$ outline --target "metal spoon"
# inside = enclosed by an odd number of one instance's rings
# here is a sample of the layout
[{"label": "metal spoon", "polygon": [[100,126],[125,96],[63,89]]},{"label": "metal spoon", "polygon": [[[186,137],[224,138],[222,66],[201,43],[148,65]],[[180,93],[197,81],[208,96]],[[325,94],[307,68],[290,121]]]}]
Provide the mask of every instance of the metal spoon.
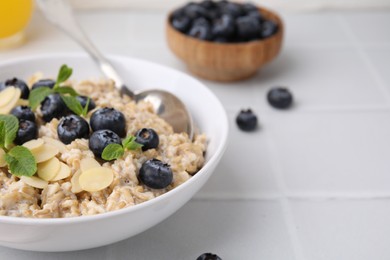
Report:
[{"label": "metal spoon", "polygon": [[147,90],[138,92],[134,92],[127,88],[119,75],[112,65],[91,42],[82,30],[75,18],[71,7],[68,0],[37,0],[38,5],[47,20],[62,30],[82,46],[90,55],[100,68],[103,74],[114,81],[116,86],[120,91],[122,95],[127,95],[137,102],[143,100],[149,101],[153,105],[155,112],[172,126],[175,132],[186,132],[191,140],[194,134],[192,118],[182,101],[177,97],[171,93],[163,90],[155,89]]}]

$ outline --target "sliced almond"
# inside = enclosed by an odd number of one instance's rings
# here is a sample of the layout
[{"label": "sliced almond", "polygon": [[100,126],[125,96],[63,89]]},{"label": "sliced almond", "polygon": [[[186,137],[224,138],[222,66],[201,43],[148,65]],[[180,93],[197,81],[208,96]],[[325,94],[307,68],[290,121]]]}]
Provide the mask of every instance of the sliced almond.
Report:
[{"label": "sliced almond", "polygon": [[40,178],[46,181],[49,181],[56,177],[58,173],[59,173],[61,168],[61,164],[59,160],[55,157],[52,158],[42,163],[39,163],[37,166],[37,173]]},{"label": "sliced almond", "polygon": [[[6,106],[0,107],[0,114],[7,114],[14,108],[18,101],[21,95],[21,90],[17,88],[15,88],[14,92],[15,92],[13,97],[11,98],[10,102],[5,105]],[[10,86],[9,88],[11,88]]]},{"label": "sliced almond", "polygon": [[40,163],[48,160],[54,157],[59,153],[59,149],[52,145],[46,144],[45,144],[41,146],[41,148],[31,151],[35,158],[37,163]]},{"label": "sliced almond", "polygon": [[57,174],[53,179],[50,180],[52,181],[56,181],[64,179],[70,176],[71,172],[70,168],[69,167],[69,166],[64,163],[60,162],[61,168],[60,166],[60,170]]},{"label": "sliced almond", "polygon": [[5,152],[1,147],[0,150],[0,167],[5,167],[7,164],[5,160]]},{"label": "sliced almond", "polygon": [[42,137],[45,143],[52,145],[58,148],[61,153],[65,153],[67,150],[68,152],[68,150],[65,144],[64,144],[60,141],[52,138],[50,137],[45,136],[43,137]]},{"label": "sliced almond", "polygon": [[81,172],[84,172],[91,169],[101,167],[101,166],[94,158],[88,157],[89,158],[85,158],[80,161],[80,166]]},{"label": "sliced almond", "polygon": [[82,173],[79,178],[79,183],[81,188],[86,191],[93,192],[101,190],[106,188],[107,187],[112,183],[114,175],[113,171],[111,169],[104,167],[98,167],[100,168],[96,168],[90,169]]},{"label": "sliced almond", "polygon": [[81,174],[81,171],[79,170],[74,173],[71,179],[71,182],[72,186],[71,191],[74,193],[78,193],[84,190],[80,187],[79,180],[79,178]]},{"label": "sliced almond", "polygon": [[6,88],[0,92],[0,107],[3,107],[10,103],[13,98],[14,98],[16,91],[15,92],[16,88],[14,87],[8,87]]},{"label": "sliced almond", "polygon": [[16,104],[16,106],[29,106],[29,101],[24,99],[19,99]]},{"label": "sliced almond", "polygon": [[43,180],[38,177],[32,176],[33,177],[22,176],[20,177],[21,181],[22,181],[28,185],[29,185],[36,188],[43,189],[47,187],[48,183],[47,181]]},{"label": "sliced almond", "polygon": [[40,138],[38,139],[31,140],[23,144],[23,146],[27,148],[31,151],[33,151],[41,148],[44,144],[44,140]]}]

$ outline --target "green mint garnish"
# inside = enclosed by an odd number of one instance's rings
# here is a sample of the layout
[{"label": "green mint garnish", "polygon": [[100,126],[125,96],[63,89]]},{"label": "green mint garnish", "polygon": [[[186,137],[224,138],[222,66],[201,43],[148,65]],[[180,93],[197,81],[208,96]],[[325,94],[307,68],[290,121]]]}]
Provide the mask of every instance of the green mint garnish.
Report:
[{"label": "green mint garnish", "polygon": [[111,161],[112,160],[117,159],[123,156],[124,152],[124,149],[120,144],[112,143],[108,145],[107,145],[103,151],[102,156],[103,159],[107,161]]},{"label": "green mint garnish", "polygon": [[19,128],[19,122],[17,118],[15,116],[11,115],[0,115],[0,121],[2,126],[0,128],[0,146],[3,148],[9,148],[9,147],[13,142],[16,136],[16,134]]},{"label": "green mint garnish", "polygon": [[75,114],[80,115],[83,113],[83,108],[80,103],[76,98],[72,96],[68,96],[62,95],[61,97],[64,102],[69,109],[75,113]]},{"label": "green mint garnish", "polygon": [[88,108],[90,103],[90,99],[88,96],[85,107],[83,108],[82,115],[85,116],[86,116],[88,112]]},{"label": "green mint garnish", "polygon": [[30,150],[25,147],[21,146],[14,146],[9,152],[5,154],[5,160],[7,163],[10,171],[13,175],[20,176],[26,176],[30,177],[34,175],[37,170],[37,164],[35,159]]},{"label": "green mint garnish", "polygon": [[62,65],[60,69],[58,74],[56,83],[54,87],[54,89],[58,88],[60,84],[67,80],[72,74],[73,70],[73,69],[69,67],[65,64],[63,65]]},{"label": "green mint garnish", "polygon": [[63,86],[65,87],[59,87],[54,90],[56,93],[63,94],[69,94],[69,95],[74,97],[79,95],[73,88],[68,86]]},{"label": "green mint garnish", "polygon": [[136,142],[135,139],[137,139],[133,136],[129,136],[122,141],[122,145],[113,143],[106,146],[103,151],[102,154],[102,159],[109,161],[120,158],[124,155],[125,149],[130,150],[135,150],[142,147],[143,145]]},{"label": "green mint garnish", "polygon": [[49,88],[50,87],[40,87],[31,91],[30,95],[29,96],[29,105],[31,106],[32,110],[35,110],[47,96],[54,93],[54,90]]}]

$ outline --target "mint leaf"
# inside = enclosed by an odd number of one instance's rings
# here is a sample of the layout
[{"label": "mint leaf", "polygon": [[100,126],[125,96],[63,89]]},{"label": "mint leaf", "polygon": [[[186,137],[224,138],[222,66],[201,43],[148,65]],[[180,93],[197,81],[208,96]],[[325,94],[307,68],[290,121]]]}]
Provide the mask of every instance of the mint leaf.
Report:
[{"label": "mint leaf", "polygon": [[37,164],[35,159],[30,150],[25,147],[21,146],[15,146],[5,155],[5,159],[8,165],[10,171],[13,175],[20,176],[26,176],[30,177],[34,175],[36,173],[37,169]]},{"label": "mint leaf", "polygon": [[72,74],[73,70],[65,64],[63,65],[62,65],[59,71],[59,73],[57,77],[56,86],[55,84],[54,88],[58,88],[60,84],[68,79]]},{"label": "mint leaf", "polygon": [[86,116],[88,112],[88,108],[90,103],[90,98],[88,97],[85,107],[83,108],[82,115],[85,116]]},{"label": "mint leaf", "polygon": [[4,144],[3,148],[4,147],[8,148],[10,144],[12,144],[16,136],[16,134],[19,128],[19,121],[15,116],[11,115],[0,115],[0,121],[4,122],[4,127],[2,131],[1,129],[1,135],[0,139],[2,139],[2,144]]},{"label": "mint leaf", "polygon": [[6,133],[5,128],[5,123],[4,121],[0,121],[0,148],[4,148],[5,146],[5,137]]},{"label": "mint leaf", "polygon": [[135,150],[142,147],[143,145],[139,143],[135,142],[136,138],[135,136],[130,136],[126,138],[122,141],[123,148],[124,147],[126,149],[131,150]]},{"label": "mint leaf", "polygon": [[102,159],[109,161],[122,157],[124,153],[124,150],[122,146],[113,142],[105,147],[102,153]]},{"label": "mint leaf", "polygon": [[78,93],[71,87],[66,86],[62,87],[59,87],[54,90],[56,93],[63,94],[68,94],[72,96],[78,96]]},{"label": "mint leaf", "polygon": [[61,97],[64,102],[68,108],[76,114],[79,115],[81,115],[83,111],[83,108],[80,103],[75,97],[71,96],[67,96],[61,95]]},{"label": "mint leaf", "polygon": [[29,97],[29,104],[34,111],[46,97],[54,93],[54,90],[53,90],[48,87],[40,87],[31,91]]}]

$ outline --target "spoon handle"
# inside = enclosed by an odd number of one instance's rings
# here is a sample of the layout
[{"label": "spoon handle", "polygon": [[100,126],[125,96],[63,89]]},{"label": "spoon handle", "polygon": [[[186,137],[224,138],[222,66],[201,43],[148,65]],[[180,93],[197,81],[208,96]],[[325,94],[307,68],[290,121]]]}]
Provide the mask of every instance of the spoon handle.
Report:
[{"label": "spoon handle", "polygon": [[59,28],[72,38],[77,42],[87,51],[96,63],[100,68],[103,73],[109,78],[114,80],[116,86],[121,92],[123,94],[129,95],[130,97],[134,97],[134,93],[124,86],[123,81],[116,71],[112,65],[101,53],[92,43],[83,31],[77,22],[73,14],[73,12],[68,0],[37,0],[38,5],[47,20]]}]

